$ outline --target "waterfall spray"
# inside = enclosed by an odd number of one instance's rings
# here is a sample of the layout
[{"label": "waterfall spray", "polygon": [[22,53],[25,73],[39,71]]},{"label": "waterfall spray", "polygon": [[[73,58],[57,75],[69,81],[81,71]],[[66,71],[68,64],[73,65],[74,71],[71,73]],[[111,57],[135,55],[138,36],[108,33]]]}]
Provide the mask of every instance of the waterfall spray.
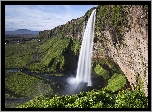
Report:
[{"label": "waterfall spray", "polygon": [[91,86],[92,85],[91,80],[91,61],[93,46],[94,30],[95,20],[96,14],[96,10],[95,8],[92,12],[92,13],[89,19],[88,18],[88,22],[86,28],[84,32],[81,48],[79,57],[77,69],[76,80],[78,83],[83,82],[87,83],[88,86]]}]

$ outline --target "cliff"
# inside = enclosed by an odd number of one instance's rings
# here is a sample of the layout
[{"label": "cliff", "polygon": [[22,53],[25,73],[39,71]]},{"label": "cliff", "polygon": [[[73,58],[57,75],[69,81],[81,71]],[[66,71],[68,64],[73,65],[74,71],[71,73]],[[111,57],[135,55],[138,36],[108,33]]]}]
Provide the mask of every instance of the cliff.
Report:
[{"label": "cliff", "polygon": [[91,9],[86,12],[85,15],[79,18],[73,19],[72,20],[67,22],[66,24],[60,25],[50,30],[46,30],[42,31],[39,32],[39,36],[43,39],[44,38],[52,38],[50,37],[56,36],[58,39],[58,37],[67,38],[71,38],[75,40],[82,40],[84,27],[85,23],[84,21],[86,21],[86,23],[88,18],[85,18],[90,16],[93,9],[95,9],[95,7]]},{"label": "cliff", "polygon": [[[137,85],[140,85],[143,89],[146,94],[147,97],[148,95],[148,6],[135,6],[131,5],[133,6],[99,6],[97,7],[98,11],[96,22],[96,40],[97,40],[94,44],[94,56],[102,58],[104,58],[108,57],[113,59],[119,66],[124,73],[130,83],[131,86],[133,90],[134,90]],[[97,27],[101,25],[106,27],[99,27]],[[111,14],[115,12],[115,15]]]},{"label": "cliff", "polygon": [[[142,5],[125,5],[121,6],[113,5],[105,5],[100,6],[100,5],[96,7],[97,11],[96,17],[95,32],[94,44],[93,57],[98,60],[101,59],[110,59],[117,63],[123,72],[130,84],[132,89],[134,90],[137,86],[137,85],[144,89],[144,91],[147,97],[148,95],[148,6]],[[55,28],[48,31],[42,31],[39,36],[43,39],[46,38],[56,37],[57,38],[61,37],[62,38],[71,38],[75,40],[81,41],[82,39],[83,34],[84,22],[85,21],[87,16],[89,17],[91,13],[94,8],[93,8],[88,11],[87,11],[85,15],[79,18],[75,19],[72,20],[63,25],[55,27]]]}]

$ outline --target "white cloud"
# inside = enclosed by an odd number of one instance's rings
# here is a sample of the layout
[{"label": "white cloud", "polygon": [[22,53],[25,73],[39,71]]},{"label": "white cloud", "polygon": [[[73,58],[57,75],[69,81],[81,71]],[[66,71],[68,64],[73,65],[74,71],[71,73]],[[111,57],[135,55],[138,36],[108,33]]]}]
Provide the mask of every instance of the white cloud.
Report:
[{"label": "white cloud", "polygon": [[72,19],[75,19],[83,15],[86,12],[81,11],[77,9],[73,8],[73,6],[65,5],[64,6],[58,5],[46,5],[48,6],[38,5],[31,6],[23,5],[8,5],[10,6],[6,6],[5,11],[6,11],[5,20],[5,25],[6,31],[9,30],[15,30],[23,28],[25,29],[36,30],[40,31],[43,30],[49,30],[59,25],[60,25],[64,24]]}]

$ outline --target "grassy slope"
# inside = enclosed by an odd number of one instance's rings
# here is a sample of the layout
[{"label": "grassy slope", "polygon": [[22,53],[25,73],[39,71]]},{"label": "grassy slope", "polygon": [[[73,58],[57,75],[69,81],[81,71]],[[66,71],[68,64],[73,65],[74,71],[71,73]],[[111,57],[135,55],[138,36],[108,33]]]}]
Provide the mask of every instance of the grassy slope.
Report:
[{"label": "grassy slope", "polygon": [[[5,48],[5,67],[10,68],[17,68],[17,67],[21,68],[31,61],[33,61],[33,54],[39,47],[38,55],[39,63],[33,63],[26,67],[31,70],[29,71],[46,72],[54,72],[58,75],[57,73],[64,70],[66,66],[66,70],[69,66],[70,69],[70,63],[67,63],[67,60],[73,59],[73,61],[76,61],[75,60],[74,56],[78,54],[79,42],[75,41],[71,43],[71,39],[68,38],[64,39],[58,38],[58,39],[54,37],[54,38],[49,39],[42,44],[35,43],[31,44],[26,43],[24,44],[18,44],[6,45]],[[6,99],[11,98],[18,99],[28,97],[32,98],[38,95],[43,94],[57,94],[56,91],[57,87],[55,83],[50,81],[50,82],[47,81],[40,78],[40,79],[37,78],[20,72],[16,73],[7,73],[6,71],[5,76],[5,97]],[[20,105],[15,103],[12,104],[6,103],[6,107],[13,107],[16,105]],[[72,62],[75,63],[71,65],[76,65],[76,63],[74,62]],[[72,55],[70,54],[73,53]],[[70,56],[71,58],[68,57]],[[26,60],[23,59],[25,58]]]},{"label": "grassy slope", "polygon": [[45,83],[44,81],[39,79],[32,76],[26,75],[28,74],[20,73],[21,72],[13,74],[12,74],[7,77],[5,77],[5,85],[6,91],[4,92],[9,93],[9,91],[12,91],[16,97],[18,95],[25,97],[35,97],[36,95],[48,93],[49,91],[49,93],[53,92],[51,88],[50,89],[50,84]]},{"label": "grassy slope", "polygon": [[[35,51],[35,47],[40,48],[38,53],[38,57],[40,62],[38,63],[31,64],[28,68],[32,71],[41,72],[63,72],[66,68],[70,69],[71,65],[78,63],[77,62],[75,58],[79,53],[80,43],[73,41],[71,44],[71,40],[68,38],[62,38],[62,34],[58,32],[57,31],[58,34],[43,42],[43,44],[29,44],[25,51],[23,53],[23,49],[21,49],[19,47],[23,48],[22,47],[22,45],[15,48],[15,49],[23,55],[15,55],[14,58],[12,54],[6,54],[12,52],[12,50],[10,50],[4,53],[9,57],[7,57],[5,67],[19,67],[25,65],[27,62],[32,60],[32,55]],[[145,98],[141,91],[137,90],[133,92],[129,91],[130,90],[121,91],[120,93],[116,94],[109,93],[101,90],[97,90],[99,91],[94,91],[71,96],[56,96],[52,97],[44,96],[39,96],[24,105],[18,107],[24,108],[31,107],[41,107],[45,108],[50,107],[64,107],[68,108],[73,107],[104,107],[108,108],[113,107],[113,108],[124,107],[134,108],[143,107],[147,107],[148,103],[147,98]],[[125,15],[121,15],[120,11],[122,7],[116,6],[113,9],[107,6],[98,6],[98,10],[97,14],[95,32],[96,36],[100,32],[105,29],[105,26],[111,27],[111,25],[114,30],[118,30],[119,32],[117,36],[113,38],[114,41],[118,39],[120,41],[124,40],[121,38],[124,32],[122,31],[120,26],[118,25],[126,25],[123,16]],[[98,67],[96,68],[95,72],[100,75],[102,76],[104,72],[99,72],[105,69],[106,70],[111,70],[109,74],[110,78],[114,73],[119,73],[123,74],[119,67],[109,59],[102,59],[96,60],[96,58],[94,62],[93,60],[93,71],[97,64],[99,64],[102,68]],[[109,76],[108,78],[110,83],[107,88],[112,88],[111,91],[113,91],[112,89],[113,84],[117,84],[114,82],[118,82],[116,77],[114,81],[109,79]],[[115,13],[119,13],[115,15],[112,14],[110,18],[106,16],[110,12]],[[70,31],[72,34],[72,25],[70,25]],[[125,80],[123,75],[123,77],[119,77],[117,78],[123,79]],[[91,13],[91,9],[86,15]],[[76,67],[75,65],[71,68],[73,69]],[[35,45],[32,49],[31,45],[32,46]],[[42,103],[36,103],[40,101]],[[100,40],[98,37],[98,41]],[[14,61],[16,61],[15,63],[14,65]],[[77,99],[76,101],[73,99]],[[16,46],[18,45],[13,45]],[[28,54],[23,54],[26,53]],[[117,89],[118,90],[121,88]],[[102,99],[99,98],[101,97]]]},{"label": "grassy slope", "polygon": [[5,67],[8,68],[16,68],[20,67],[19,68],[24,66],[29,62],[33,60],[32,54],[35,52],[35,44],[37,43],[33,44],[29,44],[25,43],[27,44],[6,44],[5,47]]},{"label": "grassy slope", "polygon": [[[7,101],[11,101],[11,102],[5,103],[5,107],[8,108],[15,108],[15,106],[23,104],[22,103],[22,102],[20,103],[15,101],[22,100],[23,100],[23,101],[30,98],[30,99],[35,97],[35,96],[43,94],[48,94],[48,92],[51,96],[51,94],[55,94],[55,90],[51,89],[57,86],[52,82],[48,82],[26,74],[20,72],[16,73],[6,72],[5,75],[5,100]],[[13,100],[15,102],[12,102]]]}]

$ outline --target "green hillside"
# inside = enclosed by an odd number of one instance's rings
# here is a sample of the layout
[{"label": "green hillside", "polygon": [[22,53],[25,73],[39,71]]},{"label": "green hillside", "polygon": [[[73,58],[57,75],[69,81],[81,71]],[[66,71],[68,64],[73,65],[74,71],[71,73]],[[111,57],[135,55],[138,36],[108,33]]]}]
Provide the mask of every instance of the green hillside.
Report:
[{"label": "green hillside", "polygon": [[[148,99],[145,95],[141,87],[142,82],[139,77],[138,85],[135,90],[130,89],[132,88],[127,83],[127,79],[118,64],[114,62],[114,60],[109,57],[92,57],[92,76],[96,75],[104,80],[105,87],[91,90],[89,91],[83,91],[77,94],[69,95],[60,95],[60,93],[63,89],[61,85],[56,81],[50,79],[48,80],[44,78],[45,74],[44,73],[48,73],[50,77],[58,77],[62,81],[62,77],[74,75],[75,77],[77,66],[79,53],[81,48],[82,36],[84,21],[86,16],[90,16],[91,13],[94,8],[92,8],[83,16],[79,18],[62,25],[50,30],[42,31],[38,37],[41,41],[34,40],[28,41],[22,44],[5,44],[5,68],[17,68],[21,71],[15,73],[5,72],[5,99],[19,99],[30,98],[31,100],[27,102],[23,103],[5,103],[6,108],[12,107],[13,108],[148,108]],[[128,27],[126,22],[126,16],[127,12],[124,11],[122,6],[117,6],[111,7],[107,5],[105,6],[97,6],[97,11],[95,29],[95,36],[94,41],[102,44],[107,37],[102,36],[102,30],[108,30],[105,28],[111,28],[113,32],[118,32],[117,35],[112,38],[115,43],[117,40],[123,45],[125,45],[122,40],[123,40],[124,31],[123,27]],[[34,73],[43,73],[39,76],[35,74],[33,75],[23,72],[27,70]],[[99,54],[104,53],[103,49],[98,49]]]}]

